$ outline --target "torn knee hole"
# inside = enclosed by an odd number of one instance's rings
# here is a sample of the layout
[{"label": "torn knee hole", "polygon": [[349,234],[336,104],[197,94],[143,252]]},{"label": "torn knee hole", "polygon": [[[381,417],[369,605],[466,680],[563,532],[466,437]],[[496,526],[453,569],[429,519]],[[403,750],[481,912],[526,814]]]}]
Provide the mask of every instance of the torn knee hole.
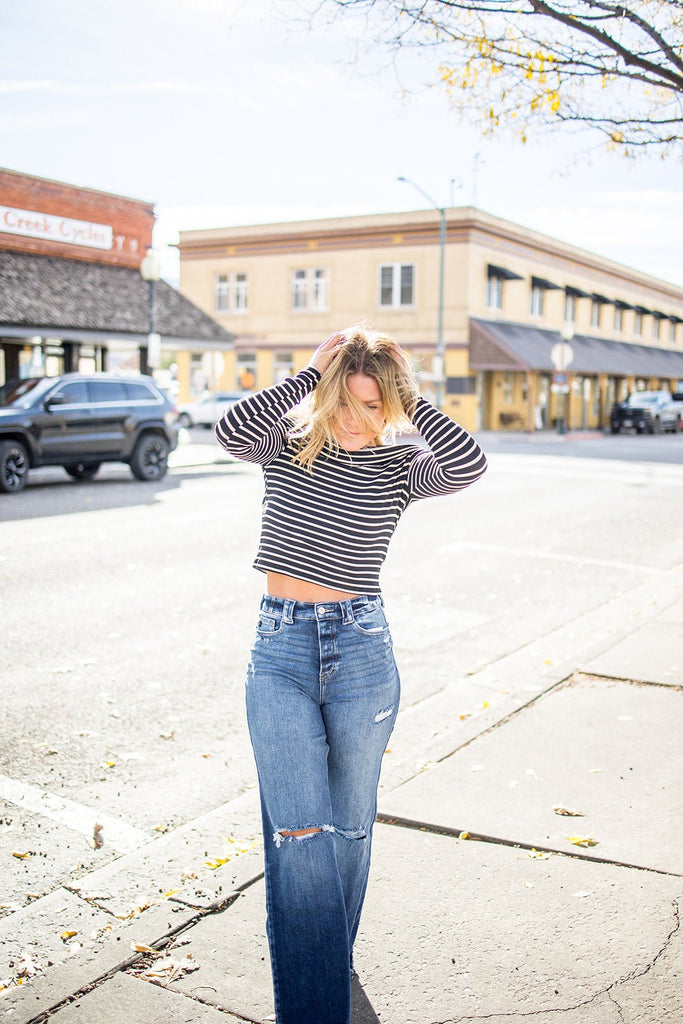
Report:
[{"label": "torn knee hole", "polygon": [[326,832],[335,832],[334,826],[328,825],[312,826],[301,829],[278,829],[273,836],[273,840],[278,848],[283,841],[301,841],[314,834]]},{"label": "torn knee hole", "polygon": [[322,831],[321,827],[314,827],[312,828],[302,829],[294,831],[289,831],[281,830],[279,834],[285,838],[294,837],[299,837]]}]

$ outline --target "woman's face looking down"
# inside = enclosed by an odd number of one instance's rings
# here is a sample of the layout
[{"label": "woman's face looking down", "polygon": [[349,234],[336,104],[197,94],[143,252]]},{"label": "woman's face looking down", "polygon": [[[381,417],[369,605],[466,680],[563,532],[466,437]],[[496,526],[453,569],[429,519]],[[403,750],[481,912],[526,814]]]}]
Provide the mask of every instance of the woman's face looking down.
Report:
[{"label": "woman's face looking down", "polygon": [[340,408],[335,425],[335,434],[340,447],[348,451],[355,451],[372,444],[382,432],[384,425],[384,406],[378,385],[374,378],[360,373],[349,374],[346,380],[347,387],[355,399],[366,408],[376,426],[374,431],[368,430],[366,424],[359,422],[352,409],[344,404]]}]

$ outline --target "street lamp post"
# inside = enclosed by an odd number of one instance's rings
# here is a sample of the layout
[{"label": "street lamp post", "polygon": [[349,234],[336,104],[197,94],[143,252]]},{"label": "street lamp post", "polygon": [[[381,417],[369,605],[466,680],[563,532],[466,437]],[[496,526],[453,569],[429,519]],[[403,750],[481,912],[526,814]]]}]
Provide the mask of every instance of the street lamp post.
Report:
[{"label": "street lamp post", "polygon": [[147,346],[140,346],[140,373],[147,373],[152,369],[159,366],[160,358],[160,336],[156,330],[156,285],[161,276],[161,268],[159,260],[153,249],[149,248],[140,265],[140,273],[143,279],[148,282],[148,331]]},{"label": "street lamp post", "polygon": [[439,251],[439,274],[438,317],[436,355],[434,369],[434,374],[436,389],[436,407],[441,409],[444,397],[445,384],[444,365],[445,348],[443,324],[444,314],[444,285],[445,263],[446,221],[447,213],[446,208],[439,206],[417,183],[400,175],[397,180],[412,185],[438,212],[440,216]]},{"label": "street lamp post", "polygon": [[560,341],[554,345],[551,351],[551,359],[556,371],[556,384],[558,400],[557,433],[562,435],[566,433],[568,414],[568,406],[569,386],[567,370],[573,360],[574,354],[570,344],[574,336],[574,325],[566,320],[560,331]]}]

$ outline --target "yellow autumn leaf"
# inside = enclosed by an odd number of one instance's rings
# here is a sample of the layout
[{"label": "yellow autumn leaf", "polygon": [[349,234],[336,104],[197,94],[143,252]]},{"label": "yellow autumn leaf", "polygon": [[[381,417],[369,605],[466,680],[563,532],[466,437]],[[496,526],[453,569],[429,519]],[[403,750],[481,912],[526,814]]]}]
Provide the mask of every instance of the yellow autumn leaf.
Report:
[{"label": "yellow autumn leaf", "polygon": [[29,852],[23,852],[13,851],[12,856],[18,859],[25,859],[33,855]]},{"label": "yellow autumn leaf", "polygon": [[60,938],[65,942],[79,933],[75,930],[66,930],[61,933]]},{"label": "yellow autumn leaf", "polygon": [[131,949],[135,952],[153,954],[157,954],[159,951],[148,945],[141,943],[137,943],[131,940]]},{"label": "yellow autumn leaf", "polygon": [[575,836],[566,837],[567,841],[575,845],[583,847],[592,847],[598,845],[598,840],[593,839],[592,835],[584,836],[575,835]]}]

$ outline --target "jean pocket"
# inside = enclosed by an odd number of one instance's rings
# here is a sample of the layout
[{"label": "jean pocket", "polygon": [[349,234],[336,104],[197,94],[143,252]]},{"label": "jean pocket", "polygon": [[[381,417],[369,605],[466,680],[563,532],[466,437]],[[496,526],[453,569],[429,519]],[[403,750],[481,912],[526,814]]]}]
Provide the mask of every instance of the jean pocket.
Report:
[{"label": "jean pocket", "polygon": [[353,625],[358,631],[367,636],[386,636],[389,632],[389,627],[382,606],[378,604],[369,608],[362,608],[354,612]]},{"label": "jean pocket", "polygon": [[281,617],[275,615],[271,613],[260,611],[256,629],[257,635],[263,637],[271,637],[280,633],[283,624]]}]

